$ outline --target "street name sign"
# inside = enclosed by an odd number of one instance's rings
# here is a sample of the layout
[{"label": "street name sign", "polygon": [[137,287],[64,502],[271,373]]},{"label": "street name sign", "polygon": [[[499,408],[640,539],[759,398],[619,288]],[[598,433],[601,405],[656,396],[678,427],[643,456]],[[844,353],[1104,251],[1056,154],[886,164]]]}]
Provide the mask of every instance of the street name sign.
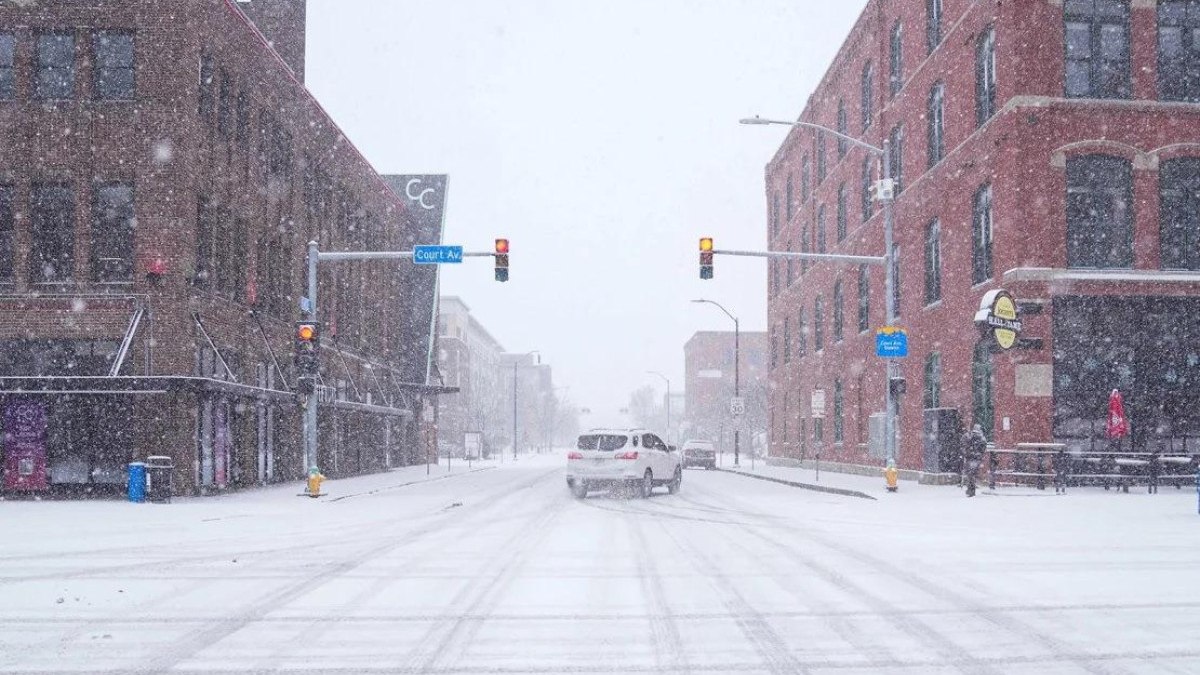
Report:
[{"label": "street name sign", "polygon": [[876,353],[878,357],[887,358],[902,358],[908,356],[908,345],[907,334],[903,329],[892,326],[887,326],[877,330],[876,337]]},{"label": "street name sign", "polygon": [[419,245],[414,247],[413,256],[414,264],[458,264],[463,262],[463,247],[459,245]]}]

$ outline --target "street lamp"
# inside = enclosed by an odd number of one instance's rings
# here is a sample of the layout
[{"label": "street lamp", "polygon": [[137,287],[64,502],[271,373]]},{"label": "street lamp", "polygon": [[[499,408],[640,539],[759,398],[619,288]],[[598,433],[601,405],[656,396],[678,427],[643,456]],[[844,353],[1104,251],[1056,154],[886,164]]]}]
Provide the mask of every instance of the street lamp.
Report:
[{"label": "street lamp", "polygon": [[[514,358],[513,364],[513,453],[514,461],[517,461],[518,444],[517,446],[518,430],[518,382],[517,378],[520,362],[526,357],[538,354],[540,363],[540,354],[539,350],[533,350]],[[501,459],[503,459],[503,453],[501,453]]]},{"label": "street lamp", "polygon": [[661,373],[656,371],[649,371],[648,369],[647,374],[651,374],[663,379],[666,384],[666,416],[667,440],[668,446],[671,442],[671,392],[670,379]]},{"label": "street lamp", "polygon": [[[735,390],[734,394],[735,398],[740,398],[740,329],[739,320],[722,305],[714,301],[706,299],[694,299],[692,303],[709,304],[714,305],[720,309],[734,322],[735,332],[735,352],[734,356],[735,384]],[[739,468],[740,452],[740,426],[735,419],[734,430],[734,445],[735,455],[734,466]]]},{"label": "street lamp", "polygon": [[[863,149],[881,159],[882,165],[881,179],[876,185],[876,201],[883,201],[884,217],[884,245],[883,262],[885,273],[885,320],[888,325],[894,325],[896,321],[894,288],[897,281],[893,270],[894,187],[893,183],[889,140],[885,139],[880,148],[820,125],[801,121],[787,121],[767,119],[756,116],[739,120],[742,125],[779,125],[809,129],[819,133],[827,134]],[[896,376],[894,359],[885,359],[886,366],[885,399],[885,456],[889,464],[896,460],[896,439],[897,413],[891,384]]]}]

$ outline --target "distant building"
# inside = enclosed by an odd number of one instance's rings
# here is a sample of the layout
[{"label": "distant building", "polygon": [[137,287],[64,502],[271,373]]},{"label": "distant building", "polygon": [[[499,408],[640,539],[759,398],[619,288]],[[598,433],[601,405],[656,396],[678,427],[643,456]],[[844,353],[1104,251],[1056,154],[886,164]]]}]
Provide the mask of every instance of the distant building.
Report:
[{"label": "distant building", "polygon": [[735,396],[735,333],[730,331],[696,332],[685,345],[685,411],[686,427],[681,440],[694,439],[713,440],[724,451],[732,453],[734,449],[734,429],[740,428],[740,444],[742,452],[749,452],[753,437],[767,428],[767,375],[766,332],[744,332],[740,333],[739,390],[745,405],[745,412],[738,421],[731,411],[731,402]]},{"label": "distant building", "polygon": [[[160,453],[174,459],[176,490],[201,493],[303,476],[301,417],[292,364],[293,333],[305,284],[305,244],[315,239],[324,250],[390,249],[440,238],[440,222],[430,231],[416,202],[384,181],[303,86],[304,6],[303,0],[113,0],[94,2],[0,2],[0,314],[0,425],[4,425],[3,491],[120,488],[129,461]],[[321,266],[318,305],[323,330],[321,378],[335,399],[321,406],[318,463],[332,476],[379,470],[422,460],[430,428],[421,426],[428,397],[441,390],[426,383],[434,309],[430,277],[410,265],[356,262]]]},{"label": "distant building", "polygon": [[501,366],[502,346],[472,314],[462,298],[444,295],[440,300],[437,358],[442,383],[459,391],[438,398],[438,437],[439,455],[461,457],[464,449],[463,440],[467,432],[482,432],[484,441],[483,451],[489,454],[502,450],[510,435],[511,409],[504,406],[509,394],[509,381],[505,376],[508,371]]}]

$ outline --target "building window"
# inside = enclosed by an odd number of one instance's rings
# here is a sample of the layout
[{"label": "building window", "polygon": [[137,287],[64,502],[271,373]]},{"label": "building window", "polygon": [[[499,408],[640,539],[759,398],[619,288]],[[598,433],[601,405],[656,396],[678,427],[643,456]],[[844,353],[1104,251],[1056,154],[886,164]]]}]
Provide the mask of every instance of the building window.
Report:
[{"label": "building window", "polygon": [[14,188],[10,185],[0,185],[0,282],[5,283],[14,281],[14,237],[15,219]]},{"label": "building window", "polygon": [[214,85],[215,81],[215,69],[212,57],[203,53],[200,58],[198,88],[199,95],[198,102],[198,114],[205,119],[211,121],[215,107]]},{"label": "building window", "polygon": [[942,40],[942,0],[926,0],[926,28],[927,50],[930,54],[933,52]]},{"label": "building window", "polygon": [[1129,4],[1127,0],[1068,0],[1064,6],[1065,36],[1065,94],[1071,97],[1106,98],[1129,98],[1131,90],[1129,16]]},{"label": "building window", "polygon": [[1160,171],[1160,229],[1162,266],[1166,269],[1200,270],[1200,158],[1183,158],[1163,162]]},{"label": "building window", "polygon": [[901,314],[901,301],[902,295],[901,290],[902,286],[901,279],[901,252],[899,244],[893,244],[892,249],[891,263],[893,280],[892,291],[893,316],[889,318],[889,323]]},{"label": "building window", "polygon": [[213,283],[215,275],[215,256],[213,248],[217,234],[215,208],[210,199],[205,196],[199,196],[197,200],[196,255],[194,283],[199,286],[206,287]]},{"label": "building window", "polygon": [[941,268],[940,237],[940,222],[936,218],[926,226],[925,241],[925,304],[931,304],[941,299]]},{"label": "building window", "polygon": [[979,39],[976,50],[976,100],[977,126],[981,126],[985,123],[996,113],[996,75],[994,34],[994,28],[988,27]]},{"label": "building window", "polygon": [[229,73],[222,69],[220,75],[217,115],[217,122],[218,132],[224,137],[230,137],[233,126],[233,82]]},{"label": "building window", "polygon": [[771,262],[771,280],[773,291],[773,295],[778,295],[781,287],[780,280],[780,266],[778,262]]},{"label": "building window", "polygon": [[810,162],[809,158],[806,154],[802,159],[801,170],[801,202],[807,202],[810,196]]},{"label": "building window", "polygon": [[239,146],[244,149],[248,149],[249,145],[250,112],[249,107],[249,100],[246,93],[243,91],[238,93],[236,100],[235,140]]},{"label": "building window", "polygon": [[[1200,0],[1161,0],[1158,5],[1158,30],[1159,50],[1158,77],[1159,95],[1162,100],[1200,102]],[[0,42],[0,67],[2,67],[2,46]]]},{"label": "building window", "polygon": [[824,436],[823,431],[823,425],[824,419],[820,417],[815,417],[813,420],[813,436],[814,444],[818,447],[818,452],[823,443]]},{"label": "building window", "polygon": [[[790,257],[786,259],[786,277],[788,288],[794,283],[794,259]],[[792,242],[788,240],[785,251],[792,252]]]},{"label": "building window", "polygon": [[869,269],[867,265],[860,265],[858,273],[858,330],[860,333],[869,330],[869,308],[870,304],[869,295]]},{"label": "building window", "polygon": [[972,364],[972,408],[973,418],[972,423],[980,426],[986,438],[991,439],[994,433],[994,377],[990,341],[980,340],[974,350]]},{"label": "building window", "polygon": [[978,189],[974,196],[973,213],[972,284],[979,284],[992,278],[993,274],[993,227],[992,204],[992,190],[990,184],[985,184]]},{"label": "building window", "polygon": [[770,353],[770,365],[771,369],[775,369],[778,364],[777,360],[778,352],[778,335],[773,332],[771,336]]},{"label": "building window", "polygon": [[790,318],[785,316],[785,320],[783,334],[783,363],[790,363],[791,359],[791,346],[790,323]]},{"label": "building window", "polygon": [[837,197],[837,211],[836,215],[837,219],[836,228],[837,240],[839,243],[845,240],[848,234],[847,215],[847,195],[845,182],[839,185]]},{"label": "building window", "polygon": [[861,79],[861,93],[862,103],[861,107],[862,127],[864,131],[870,127],[873,119],[874,73],[873,64],[869,61],[863,68]]},{"label": "building window", "polygon": [[833,296],[833,339],[834,343],[839,343],[843,341],[844,337],[844,300],[843,283],[840,278],[835,282]]},{"label": "building window", "polygon": [[65,184],[35,184],[32,190],[31,213],[31,249],[30,253],[31,281],[35,283],[53,283],[70,281],[73,277],[75,218],[74,190]]},{"label": "building window", "polygon": [[75,64],[75,44],[73,35],[69,33],[48,33],[37,36],[37,67],[35,85],[36,98],[52,100],[64,100],[74,97],[76,71]]},{"label": "building window", "polygon": [[791,174],[789,173],[786,178],[785,193],[785,224],[790,224],[793,216],[794,202],[794,195],[793,180]]},{"label": "building window", "polygon": [[844,442],[844,395],[842,383],[841,379],[836,379],[834,383],[833,406],[833,423],[834,427],[833,431],[835,444]]},{"label": "building window", "polygon": [[940,352],[931,352],[927,357],[924,369],[924,383],[923,404],[926,409],[940,408],[941,378],[941,365]]},{"label": "building window", "polygon": [[1067,164],[1067,262],[1069,267],[1100,268],[1125,268],[1133,266],[1132,168],[1130,162],[1122,158],[1099,155],[1089,155],[1069,158]]},{"label": "building window", "polygon": [[817,133],[815,141],[817,161],[817,182],[818,186],[825,179],[827,172],[827,163],[824,133]]},{"label": "building window", "polygon": [[133,185],[124,184],[111,184],[97,187],[94,194],[92,229],[90,235],[92,280],[99,282],[116,282],[133,280],[134,226],[135,222]]},{"label": "building window", "polygon": [[812,328],[813,334],[814,350],[820,352],[824,347],[824,310],[822,297],[818,295],[814,303],[813,327]]},{"label": "building window", "polygon": [[863,157],[861,176],[861,217],[863,222],[867,222],[873,215],[872,186],[874,157],[869,154]]},{"label": "building window", "polygon": [[94,94],[97,99],[106,100],[133,100],[135,96],[135,58],[134,37],[131,33],[111,32],[100,32],[95,35],[94,40],[95,63],[94,70]]},{"label": "building window", "polygon": [[932,168],[942,160],[945,155],[944,126],[944,85],[940,81],[931,88],[928,102],[927,121],[927,132],[928,140],[927,149],[928,167]]},{"label": "building window", "polygon": [[806,322],[806,317],[804,309],[802,308],[798,312],[797,329],[798,347],[797,352],[798,358],[804,358],[807,354],[808,328]]},{"label": "building window", "polygon": [[889,136],[889,149],[890,176],[893,181],[895,194],[902,192],[904,186],[903,179],[903,128],[899,126],[893,128]]},{"label": "building window", "polygon": [[[839,99],[838,103],[837,120],[837,132],[843,135],[849,135],[848,116],[846,109],[844,100]],[[843,158],[848,150],[848,142],[843,138],[837,137],[837,150],[839,159]]]},{"label": "building window", "polygon": [[0,100],[13,100],[15,96],[15,37],[11,34],[0,33]]},{"label": "building window", "polygon": [[[802,227],[801,242],[801,252],[806,253],[811,252],[812,248],[811,241],[811,234],[808,225],[804,224]],[[810,262],[805,259],[801,259],[801,273],[804,273],[809,268]]]},{"label": "building window", "polygon": [[816,253],[826,253],[826,212],[825,205],[821,205],[818,210],[816,225]]},{"label": "building window", "polygon": [[890,39],[889,89],[891,97],[895,97],[903,85],[903,45],[902,24],[897,20],[892,29]]}]

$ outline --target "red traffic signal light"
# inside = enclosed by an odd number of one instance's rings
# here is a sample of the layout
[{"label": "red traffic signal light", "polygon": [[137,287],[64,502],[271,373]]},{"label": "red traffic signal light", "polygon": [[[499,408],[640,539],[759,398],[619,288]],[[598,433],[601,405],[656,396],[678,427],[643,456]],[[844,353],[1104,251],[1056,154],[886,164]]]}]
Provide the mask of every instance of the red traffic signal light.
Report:
[{"label": "red traffic signal light", "polygon": [[509,279],[509,240],[505,238],[497,238],[495,241],[495,252],[494,256],[495,262],[495,280],[499,282],[507,282]]},{"label": "red traffic signal light", "polygon": [[712,237],[705,237],[699,239],[700,259],[700,277],[703,281],[713,279],[714,242]]}]

